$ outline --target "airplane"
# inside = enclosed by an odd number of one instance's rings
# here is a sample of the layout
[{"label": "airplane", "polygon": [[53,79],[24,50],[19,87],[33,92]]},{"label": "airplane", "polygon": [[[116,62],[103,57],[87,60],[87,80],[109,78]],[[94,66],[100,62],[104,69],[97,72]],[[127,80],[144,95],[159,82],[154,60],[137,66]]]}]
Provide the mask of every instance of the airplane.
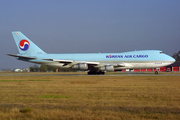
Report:
[{"label": "airplane", "polygon": [[[105,74],[105,72],[115,71],[119,71],[123,69],[138,69],[153,68],[157,68],[170,65],[171,64],[175,62],[175,59],[170,56],[159,50],[142,50],[125,52],[117,53],[89,53],[59,54],[49,54],[45,52],[35,44],[22,33],[19,31],[13,31],[12,34],[19,52],[19,54],[6,54],[13,57],[14,57],[18,60],[34,63],[39,64],[45,65],[58,68],[68,68],[75,69],[83,71],[87,71],[88,75],[95,74]],[[155,71],[155,74],[158,74],[158,71]]]}]

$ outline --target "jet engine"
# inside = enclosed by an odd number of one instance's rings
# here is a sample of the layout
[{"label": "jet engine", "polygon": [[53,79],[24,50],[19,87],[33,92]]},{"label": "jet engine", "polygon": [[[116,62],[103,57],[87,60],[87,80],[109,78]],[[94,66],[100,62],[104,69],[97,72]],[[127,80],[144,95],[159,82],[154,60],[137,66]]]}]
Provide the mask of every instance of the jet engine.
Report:
[{"label": "jet engine", "polygon": [[110,72],[114,71],[114,66],[110,65],[105,65],[107,66],[100,67],[99,70],[104,71]]},{"label": "jet engine", "polygon": [[73,64],[72,69],[83,70],[88,70],[88,65],[85,63],[82,63],[78,64],[74,65]]}]

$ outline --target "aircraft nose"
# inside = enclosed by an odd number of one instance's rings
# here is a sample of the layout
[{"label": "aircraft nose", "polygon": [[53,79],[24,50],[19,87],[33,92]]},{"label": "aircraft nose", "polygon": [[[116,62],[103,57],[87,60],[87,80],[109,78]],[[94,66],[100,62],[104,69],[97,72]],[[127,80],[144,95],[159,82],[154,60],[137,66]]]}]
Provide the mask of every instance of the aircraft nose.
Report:
[{"label": "aircraft nose", "polygon": [[176,61],[174,58],[169,56],[170,58],[170,62],[173,63]]}]

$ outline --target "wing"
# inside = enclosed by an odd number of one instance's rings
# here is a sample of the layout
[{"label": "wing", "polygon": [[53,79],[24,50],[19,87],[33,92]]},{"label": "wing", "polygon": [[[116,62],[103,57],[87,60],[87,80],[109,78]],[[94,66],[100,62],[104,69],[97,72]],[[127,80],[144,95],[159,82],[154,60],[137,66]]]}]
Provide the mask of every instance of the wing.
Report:
[{"label": "wing", "polygon": [[53,59],[42,59],[45,60],[52,61],[61,63],[65,63],[68,64],[69,62],[69,64],[73,62],[73,60],[65,60]]},{"label": "wing", "polygon": [[116,64],[112,64],[115,68],[122,67],[129,67],[130,68],[134,66],[128,63],[118,63]]},{"label": "wing", "polygon": [[56,62],[64,64],[63,63],[65,64],[62,66],[71,66],[77,64],[84,63],[88,65],[89,66],[97,68],[105,66],[110,65],[114,66],[115,68],[118,67],[127,67],[127,66],[131,67],[132,65],[125,63],[104,63],[98,62],[84,61],[80,61],[66,60],[52,59],[42,59],[44,60]]},{"label": "wing", "polygon": [[89,65],[94,66],[101,64],[98,62],[94,62],[84,61],[80,61],[66,60],[52,59],[42,59],[45,60],[61,63],[64,63],[63,67],[64,66],[68,65],[71,66],[76,64],[85,63]]}]

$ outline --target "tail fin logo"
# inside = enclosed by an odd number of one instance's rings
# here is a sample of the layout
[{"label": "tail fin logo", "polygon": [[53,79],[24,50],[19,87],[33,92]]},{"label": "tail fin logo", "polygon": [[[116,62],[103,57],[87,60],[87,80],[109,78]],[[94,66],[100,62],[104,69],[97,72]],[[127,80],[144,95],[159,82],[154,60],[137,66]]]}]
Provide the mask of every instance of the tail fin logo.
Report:
[{"label": "tail fin logo", "polygon": [[19,48],[23,51],[29,50],[28,49],[30,45],[30,43],[26,40],[24,39],[20,41],[19,44]]}]

